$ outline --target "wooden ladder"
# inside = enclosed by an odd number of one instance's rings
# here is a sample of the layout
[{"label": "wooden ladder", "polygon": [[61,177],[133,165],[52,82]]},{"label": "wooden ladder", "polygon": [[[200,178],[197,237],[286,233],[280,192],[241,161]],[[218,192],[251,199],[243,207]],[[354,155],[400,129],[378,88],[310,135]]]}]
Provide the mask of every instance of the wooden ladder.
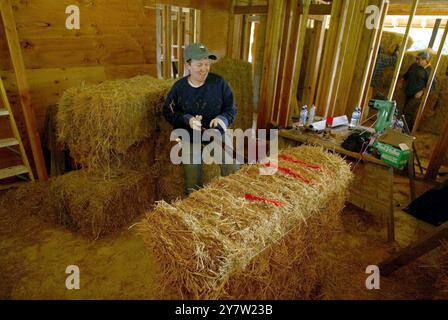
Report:
[{"label": "wooden ladder", "polygon": [[0,118],[7,117],[9,118],[11,129],[14,137],[4,138],[0,137],[0,149],[8,148],[9,149],[18,145],[23,164],[4,168],[0,168],[0,180],[16,176],[19,176],[27,173],[31,181],[35,181],[34,176],[29,163],[17,125],[13,115],[11,107],[9,101],[7,97],[5,88],[2,80],[0,77],[0,96],[1,100],[0,107]]}]

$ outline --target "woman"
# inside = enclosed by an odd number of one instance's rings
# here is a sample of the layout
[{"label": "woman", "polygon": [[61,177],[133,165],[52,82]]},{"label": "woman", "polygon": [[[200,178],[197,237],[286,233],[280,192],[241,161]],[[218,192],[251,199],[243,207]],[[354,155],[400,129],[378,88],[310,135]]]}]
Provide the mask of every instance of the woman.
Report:
[{"label": "woman", "polygon": [[[184,52],[185,66],[189,74],[176,82],[169,92],[163,108],[163,114],[166,120],[176,129],[186,129],[192,139],[194,131],[200,131],[215,128],[223,135],[229,126],[234,122],[237,110],[234,104],[233,94],[227,82],[220,76],[210,72],[210,60],[216,60],[216,55],[210,54],[205,45],[198,43],[188,45]],[[203,186],[202,171],[202,164],[193,164],[183,164],[184,172],[184,192],[187,197],[192,190],[198,189]],[[226,176],[237,170],[238,166],[233,164],[220,164],[221,175]],[[198,155],[192,153],[200,150],[202,155],[202,146],[201,141],[194,141],[190,138],[190,159]],[[200,148],[194,148],[192,144],[201,144]]]}]

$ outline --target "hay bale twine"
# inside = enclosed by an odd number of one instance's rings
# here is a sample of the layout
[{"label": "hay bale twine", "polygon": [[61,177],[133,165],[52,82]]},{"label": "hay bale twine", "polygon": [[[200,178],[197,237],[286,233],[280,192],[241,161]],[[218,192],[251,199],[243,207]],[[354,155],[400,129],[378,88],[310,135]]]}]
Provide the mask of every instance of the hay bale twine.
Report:
[{"label": "hay bale twine", "polygon": [[316,147],[304,146],[283,151],[279,164],[279,172],[270,176],[260,176],[259,171],[260,165],[247,165],[233,175],[216,179],[205,188],[193,193],[186,199],[169,204],[162,200],[153,211],[147,214],[140,226],[140,233],[160,265],[159,288],[160,298],[203,299],[287,299],[316,297],[321,273],[318,260],[322,243],[327,241],[339,219],[339,214],[343,208],[351,175],[349,167],[341,158]]}]

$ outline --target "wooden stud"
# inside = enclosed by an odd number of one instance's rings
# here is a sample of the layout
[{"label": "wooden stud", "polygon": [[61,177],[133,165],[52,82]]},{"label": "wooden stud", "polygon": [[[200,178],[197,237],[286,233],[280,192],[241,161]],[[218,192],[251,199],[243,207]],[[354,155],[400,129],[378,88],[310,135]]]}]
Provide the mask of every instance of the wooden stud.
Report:
[{"label": "wooden stud", "polygon": [[324,20],[320,21],[315,20],[314,35],[312,42],[312,46],[309,57],[310,60],[308,64],[306,73],[305,82],[306,87],[304,92],[304,96],[302,100],[302,104],[312,105],[315,101],[315,99],[319,69],[321,62],[323,50],[326,27],[327,19],[325,15],[323,19]]},{"label": "wooden stud", "polygon": [[235,6],[237,2],[236,0],[232,0],[230,6],[229,20],[228,27],[227,48],[227,56],[231,57],[233,56],[234,48],[234,44],[235,24],[235,11],[234,13]]},{"label": "wooden stud", "polygon": [[326,92],[323,108],[324,106],[324,117],[327,117],[331,111],[330,110],[330,105],[332,97],[338,65],[336,62],[339,58],[346,25],[346,20],[347,18],[350,1],[346,0],[343,4],[341,15],[336,42],[336,45],[334,53],[333,59],[331,59],[332,63],[330,72],[329,77],[328,85],[329,87],[327,93]]},{"label": "wooden stud", "polygon": [[378,264],[379,269],[382,276],[387,276],[389,275],[398,269],[415,260],[437,247],[441,245],[441,240],[448,238],[448,223],[445,223],[440,226],[434,231],[426,235],[424,238],[402,250],[388,258],[384,261]]},{"label": "wooden stud", "polygon": [[18,34],[12,8],[11,0],[0,1],[0,10],[4,25],[5,32],[15,75],[21,104],[31,148],[36,169],[39,180],[46,181],[48,178],[41,146],[40,138],[37,129],[36,119],[33,107],[31,104],[31,98],[26,75],[26,71],[24,63]]},{"label": "wooden stud", "polygon": [[172,27],[171,10],[171,6],[164,6],[163,9],[163,67],[163,75],[164,79],[172,79]]},{"label": "wooden stud", "polygon": [[369,109],[367,100],[370,95],[370,86],[372,79],[374,70],[376,63],[378,53],[381,42],[385,20],[388,13],[389,7],[390,4],[388,0],[382,0],[381,5],[380,12],[381,16],[379,24],[376,28],[374,33],[371,35],[369,48],[370,48],[362,80],[361,89],[357,105],[362,108],[361,123],[362,123],[366,120],[369,113],[368,109]]},{"label": "wooden stud", "polygon": [[368,3],[368,0],[356,1],[356,5],[354,15],[350,29],[349,40],[349,45],[345,54],[346,59],[344,59],[344,69],[341,80],[338,87],[338,92],[334,108],[336,115],[350,114],[354,105],[349,105],[348,101],[352,93],[351,93],[350,89],[352,85],[355,74],[358,70],[356,68],[356,62],[362,39],[362,32],[365,27],[365,15],[364,11]]},{"label": "wooden stud", "polygon": [[286,8],[284,1],[274,1],[269,3],[269,8],[267,25],[266,30],[266,42],[264,54],[262,77],[260,87],[260,93],[258,111],[257,128],[265,128],[271,118],[274,89],[276,87],[277,77],[276,78],[279,61],[279,51],[281,36],[281,24],[284,19]]},{"label": "wooden stud", "polygon": [[161,58],[163,55],[163,16],[163,11],[162,7],[157,6],[156,11],[156,48],[157,70],[157,77],[160,79],[164,78],[163,77],[163,72]]},{"label": "wooden stud", "polygon": [[252,21],[251,23],[250,16],[244,14],[243,19],[243,40],[241,54],[241,60],[248,61],[250,45],[251,29]]},{"label": "wooden stud", "polygon": [[[250,6],[247,5],[243,6],[235,6],[234,9],[234,13],[237,14],[253,14],[264,15],[268,14],[268,6],[260,5],[256,5]],[[310,5],[309,14],[312,15],[330,15],[331,13],[332,8],[332,4],[312,4]],[[299,10],[298,14],[302,14],[304,12]]]},{"label": "wooden stud", "polygon": [[[342,38],[340,51],[338,59],[333,62],[336,64],[336,72],[334,80],[333,91],[329,96],[330,97],[329,110],[329,114],[332,116],[338,116],[345,112],[345,106],[341,105],[336,110],[336,101],[339,94],[342,86],[341,84],[343,76],[347,78],[346,65],[348,59],[351,66],[354,63],[351,61],[352,57],[347,57],[347,51],[349,48],[349,44],[353,44],[356,45],[356,37],[353,33],[353,29],[359,30],[358,26],[354,27],[356,10],[361,2],[362,1],[358,0],[356,1],[352,1],[348,3],[347,16],[344,22],[344,29]],[[346,60],[345,58],[349,58]]]},{"label": "wooden stud", "polygon": [[276,75],[277,79],[278,79],[274,95],[271,117],[271,123],[278,125],[279,119],[279,113],[280,105],[284,102],[280,102],[281,99],[285,97],[282,90],[284,85],[288,80],[283,77],[287,76],[292,64],[290,62],[288,66],[287,56],[289,52],[292,52],[291,44],[295,41],[291,38],[297,39],[298,28],[294,22],[297,18],[297,13],[298,0],[286,0],[286,13],[282,28],[283,28],[282,33],[284,35],[281,39],[279,65],[279,69]]},{"label": "wooden stud", "polygon": [[195,38],[194,42],[200,42],[201,34],[201,14],[200,10],[195,9],[194,12],[194,19],[195,33],[194,31]]},{"label": "wooden stud", "polygon": [[431,36],[430,41],[428,45],[428,48],[432,49],[434,45],[435,41],[436,38],[439,30],[442,19],[436,19],[435,24],[433,30],[433,32]]},{"label": "wooden stud", "polygon": [[433,67],[422,99],[418,110],[416,119],[412,131],[412,135],[415,135],[420,125],[426,106],[432,87],[432,85],[436,76],[438,68],[439,67],[443,51],[448,33],[448,21],[447,21],[439,48],[437,54],[436,63]]},{"label": "wooden stud", "polygon": [[321,66],[319,82],[317,90],[316,105],[316,112],[321,114],[325,113],[325,109],[324,102],[328,92],[328,79],[330,72],[331,67],[333,63],[333,55],[335,48],[336,44],[337,32],[339,25],[340,17],[340,13],[342,6],[342,0],[336,0],[332,2],[332,8],[330,22],[330,26],[326,37],[324,55],[323,60]]},{"label": "wooden stud", "polygon": [[300,77],[305,39],[310,5],[310,0],[302,0],[301,2],[302,14],[299,20],[299,28],[295,27],[295,29],[299,29],[298,38],[292,38],[293,42],[291,44],[294,49],[289,51],[291,54],[289,58],[291,67],[287,69],[292,73],[292,80],[288,76],[286,84],[283,94],[285,98],[282,102],[280,115],[279,124],[283,126],[288,126],[292,116],[292,111],[299,112],[299,108],[297,98],[298,86]]},{"label": "wooden stud", "polygon": [[408,22],[406,30],[399,52],[395,70],[392,80],[391,86],[388,95],[388,99],[392,101],[394,94],[397,83],[398,82],[399,74],[405,53],[407,49],[407,45],[412,24],[417,8],[419,1],[420,0],[413,0],[413,2],[408,20]]},{"label": "wooden stud", "polygon": [[178,57],[178,77],[182,79],[184,72],[184,56],[185,34],[183,17],[183,13],[181,8],[179,8],[179,10],[177,14],[177,40],[178,49],[177,47]]}]

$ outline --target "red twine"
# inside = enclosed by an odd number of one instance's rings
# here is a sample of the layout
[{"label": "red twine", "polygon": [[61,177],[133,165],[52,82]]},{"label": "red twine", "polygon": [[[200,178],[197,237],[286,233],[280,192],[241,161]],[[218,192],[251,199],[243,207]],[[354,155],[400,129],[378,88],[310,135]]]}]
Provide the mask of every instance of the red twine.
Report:
[{"label": "red twine", "polygon": [[312,181],[304,177],[298,173],[288,168],[275,165],[275,164],[268,162],[270,163],[265,164],[266,167],[270,167],[277,168],[279,171],[291,176],[304,182],[308,184]]},{"label": "red twine", "polygon": [[269,199],[261,197],[257,197],[251,194],[245,194],[245,198],[246,200],[257,201],[273,204],[274,206],[279,207],[286,205],[286,204],[280,201],[274,200]]},{"label": "red twine", "polygon": [[319,165],[308,163],[304,161],[297,159],[294,158],[290,156],[282,154],[282,155],[279,156],[279,159],[297,164],[310,168],[320,170],[321,168],[321,166]]}]

